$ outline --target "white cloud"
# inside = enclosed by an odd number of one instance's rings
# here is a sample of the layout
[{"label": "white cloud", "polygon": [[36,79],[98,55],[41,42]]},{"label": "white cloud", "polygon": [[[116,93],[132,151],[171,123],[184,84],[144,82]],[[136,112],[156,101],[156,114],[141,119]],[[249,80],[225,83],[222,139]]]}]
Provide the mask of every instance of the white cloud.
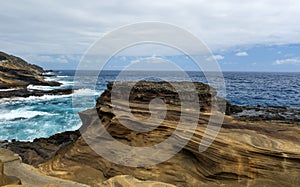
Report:
[{"label": "white cloud", "polygon": [[79,61],[78,55],[45,55],[41,55],[29,54],[31,55],[26,55],[21,57],[25,59],[25,60],[31,63],[45,64],[46,63],[57,63],[66,64],[73,61]]},{"label": "white cloud", "polygon": [[286,64],[295,65],[300,65],[300,58],[287,58],[289,59],[276,60],[275,63],[277,65],[288,65]]},{"label": "white cloud", "polygon": [[246,56],[248,56],[248,53],[246,52],[238,52],[234,55],[241,57]]},{"label": "white cloud", "polygon": [[148,57],[142,58],[136,60],[132,60],[131,63],[131,64],[142,63],[158,64],[162,63],[166,63],[168,61],[164,59],[159,57],[153,56],[152,57]]},{"label": "white cloud", "polygon": [[170,61],[166,59],[160,57],[156,57],[154,54],[152,57],[138,58],[140,59],[132,60],[130,63],[126,68],[128,70],[140,70],[147,71],[151,70],[168,71],[172,70],[176,71],[180,70],[178,66]]},{"label": "white cloud", "polygon": [[209,61],[218,60],[216,61],[220,60],[223,60],[225,57],[221,55],[215,55],[211,56],[205,59]]},{"label": "white cloud", "polygon": [[[0,42],[1,50],[14,54],[19,53],[41,53],[45,54],[49,53],[54,54],[83,53],[92,43],[105,33],[124,25],[137,22],[150,21],[159,21],[174,24],[186,29],[207,43],[208,46],[214,50],[242,45],[265,44],[281,44],[300,43],[299,30],[300,32],[300,17],[294,16],[299,13],[300,1],[296,0],[286,1],[263,0],[257,1],[240,1],[236,0],[220,1],[200,0],[202,1],[188,0],[182,1],[178,0],[166,1],[154,0],[149,3],[142,1],[129,0],[125,3],[121,0],[99,1],[95,0],[88,3],[84,0],[72,1],[48,0],[43,1],[31,0],[11,0],[1,2],[0,10],[1,14],[0,19]],[[172,14],[169,12],[177,12]]]}]

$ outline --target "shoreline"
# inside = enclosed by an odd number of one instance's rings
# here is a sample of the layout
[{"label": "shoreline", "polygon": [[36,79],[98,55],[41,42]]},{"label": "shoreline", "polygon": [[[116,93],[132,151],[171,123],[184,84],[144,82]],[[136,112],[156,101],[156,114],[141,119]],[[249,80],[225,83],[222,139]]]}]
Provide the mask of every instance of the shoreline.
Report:
[{"label": "shoreline", "polygon": [[[226,114],[235,118],[239,120],[254,122],[259,121],[266,121],[283,123],[292,124],[296,124],[300,126],[300,108],[293,107],[287,106],[243,106],[233,105],[226,101],[228,106],[227,109]],[[22,102],[22,100],[27,98],[36,97],[36,99],[43,98],[43,96],[58,96],[67,97],[73,94],[77,90],[63,88],[59,89],[45,90],[31,90],[20,88],[18,88],[18,92],[14,92],[17,90],[12,90],[0,92],[0,104],[2,100],[6,102]],[[4,143],[12,142],[22,142],[27,143],[34,142],[35,139],[46,139],[51,137],[65,132],[67,133],[70,131],[66,130],[46,137],[38,137],[30,141],[23,140],[23,141],[13,139],[11,140],[2,139],[0,141]],[[58,75],[50,74],[52,75],[47,75],[44,77],[58,77]],[[44,72],[52,72],[54,71],[48,70]],[[17,100],[20,99],[20,101]]]},{"label": "shoreline", "polygon": [[[78,131],[69,131],[57,134],[47,138],[40,138],[36,139],[32,142],[3,142],[2,147],[13,151],[22,157],[23,162],[34,166],[40,170],[43,174],[86,184],[87,185],[94,186],[119,175],[131,175],[135,178],[145,181],[158,181],[176,185],[188,184],[193,185],[196,179],[197,184],[214,186],[214,182],[208,182],[210,180],[224,184],[228,184],[232,184],[236,182],[242,184],[252,183],[273,185],[274,183],[266,179],[262,179],[254,173],[249,171],[254,163],[249,163],[246,158],[251,158],[265,167],[271,167],[274,173],[270,174],[270,170],[262,168],[257,170],[265,175],[271,175],[271,178],[282,176],[282,171],[273,167],[270,163],[284,164],[278,158],[285,159],[285,163],[293,163],[293,165],[285,164],[286,170],[293,173],[297,171],[295,162],[300,158],[300,154],[293,145],[297,145],[300,128],[293,120],[288,118],[283,122],[267,114],[268,119],[257,117],[246,119],[226,115],[221,130],[212,145],[212,149],[208,149],[205,154],[199,153],[197,148],[205,126],[210,115],[206,111],[210,110],[209,100],[210,96],[200,92],[200,101],[203,106],[204,111],[200,111],[200,122],[194,135],[191,142],[180,152],[172,158],[164,163],[148,168],[137,168],[132,170],[125,167],[116,165],[109,162],[93,152],[82,138],[82,134]],[[114,122],[113,118],[114,114],[110,107],[109,97],[112,82],[107,87],[106,91],[98,98],[96,108],[107,129],[116,138],[120,141],[126,144],[141,146],[149,145],[154,142],[160,141],[157,137],[160,133],[167,134],[172,132],[174,120],[177,119],[177,107],[172,100],[166,102],[172,106],[172,111],[167,118],[168,123],[164,124],[153,132],[156,138],[152,139],[152,135],[146,135],[142,138],[123,128],[118,122]],[[158,95],[171,98],[173,93],[160,83],[150,82],[143,82],[133,93],[133,98],[135,98],[135,111],[138,115],[147,112],[147,102],[154,96],[150,89],[159,90]],[[86,110],[80,115],[92,117],[88,120],[83,120],[83,124],[81,128],[82,132],[88,131],[97,132],[97,125],[93,124],[93,118],[99,116],[89,116],[89,110]],[[280,109],[284,111],[287,107],[267,108],[260,108],[250,107],[249,110],[262,110],[276,114],[276,110]],[[202,174],[202,169],[196,170],[197,176],[195,179],[191,173],[199,164],[212,174]],[[166,172],[170,165],[177,170],[172,175],[174,179],[171,180]],[[105,169],[108,165],[118,172],[118,175],[111,173]],[[90,176],[99,176],[91,181],[80,176],[88,174]],[[162,173],[158,176],[150,176],[152,170],[158,170]],[[275,182],[284,185],[288,184],[288,180],[282,177],[280,181]],[[217,167],[211,168],[211,164],[222,165],[226,165],[226,167]],[[219,155],[216,161],[211,161],[212,155]],[[204,84],[198,83],[200,90],[208,90],[203,88]],[[235,166],[238,162],[241,168],[237,171]],[[210,160],[207,164],[200,161],[206,159]],[[290,178],[296,179],[294,175],[286,175]],[[183,160],[193,160],[192,164]],[[225,173],[234,173],[235,175],[228,175]],[[231,151],[232,155],[224,154]],[[190,178],[190,180],[183,180],[183,178]],[[232,181],[228,183],[227,177]],[[234,161],[238,157],[240,161]],[[148,173],[147,177],[142,173]],[[91,162],[91,159],[98,162]],[[124,81],[124,85],[129,84]],[[63,171],[69,171],[65,174]]]},{"label": "shoreline", "polygon": [[[300,109],[289,107],[240,106],[232,104],[224,98],[220,98],[215,89],[199,81],[193,82],[198,93],[200,110],[195,113],[199,113],[198,124],[193,135],[184,148],[168,160],[152,166],[131,168],[111,162],[94,152],[84,138],[86,134],[95,136],[97,141],[102,142],[101,146],[111,143],[101,136],[98,122],[100,117],[102,124],[113,138],[124,144],[135,147],[149,147],[160,143],[173,134],[175,128],[185,132],[185,129],[177,126],[181,113],[179,96],[168,82],[156,82],[146,81],[134,82],[129,81],[125,82],[108,82],[105,91],[96,100],[96,104],[93,109],[87,109],[79,114],[83,125],[77,130],[60,132],[46,138],[36,138],[31,141],[19,141],[15,139],[0,141],[0,149],[13,151],[14,157],[23,158],[15,165],[10,165],[6,163],[7,171],[26,171],[33,167],[36,172],[32,176],[42,176],[41,180],[24,176],[21,172],[10,173],[23,180],[25,184],[32,184],[36,182],[40,184],[49,183],[48,177],[54,177],[51,183],[61,179],[91,186],[102,186],[105,182],[113,184],[116,180],[125,184],[146,183],[164,182],[164,186],[188,186],[199,185],[208,186],[237,184],[242,185],[254,184],[259,185],[272,185],[279,184],[285,186],[292,180],[299,184],[297,173],[300,169],[299,161],[300,157],[299,147],[300,121]],[[29,103],[48,96],[59,97],[70,96],[77,93],[71,87],[64,88],[62,82],[57,82],[59,76],[52,71],[28,64],[20,59],[12,58],[18,62],[15,68],[15,62],[9,61],[5,64],[1,64],[4,76],[0,81],[5,82],[1,87],[0,94],[0,101],[11,101],[11,107],[2,119],[10,121],[19,120],[16,124],[20,123],[22,128],[30,130],[33,134],[38,133],[36,125],[46,125],[44,121],[49,120],[59,125],[61,121],[51,120],[53,115],[62,116],[62,112],[70,110],[68,97],[63,105],[59,105],[62,100],[57,100],[50,103],[46,98],[45,102],[38,103],[33,107],[46,106],[38,109],[21,103],[28,98]],[[132,107],[130,112],[139,117],[144,118],[149,117],[149,103],[155,98],[162,98],[168,109],[165,117],[161,124],[156,124],[156,115],[153,120],[143,124],[157,127],[150,132],[136,132],[123,126],[116,116],[121,114],[133,124],[132,119],[126,115],[124,105],[127,100],[122,97],[116,104],[122,109],[120,113],[115,112],[110,99],[113,83],[125,88],[134,85],[130,96]],[[213,100],[217,102],[220,110],[226,102],[225,116],[220,130],[209,148],[203,153],[198,150],[210,119]],[[15,106],[26,109],[11,114]],[[188,109],[187,115],[193,120],[194,111]],[[113,147],[109,146],[108,152],[118,152]],[[70,118],[66,118],[73,127],[75,122]],[[123,91],[119,89],[116,93],[123,97]],[[60,130],[60,126],[56,127],[47,124],[52,131],[55,127]],[[185,94],[188,98],[191,90],[185,90]],[[43,128],[46,133],[51,132],[48,128]],[[179,136],[178,140],[183,141],[184,137]],[[176,84],[186,84],[177,80]],[[33,129],[27,128],[28,124],[32,125]],[[124,160],[131,160],[137,158],[131,157]],[[29,120],[25,126],[23,120]],[[11,128],[13,122],[6,127]],[[0,152],[0,157],[6,155]],[[172,147],[164,152],[171,151]],[[62,79],[66,82],[70,79]],[[14,85],[13,88],[6,85]],[[158,112],[162,109],[158,107]],[[278,179],[274,183],[273,179]]]}]

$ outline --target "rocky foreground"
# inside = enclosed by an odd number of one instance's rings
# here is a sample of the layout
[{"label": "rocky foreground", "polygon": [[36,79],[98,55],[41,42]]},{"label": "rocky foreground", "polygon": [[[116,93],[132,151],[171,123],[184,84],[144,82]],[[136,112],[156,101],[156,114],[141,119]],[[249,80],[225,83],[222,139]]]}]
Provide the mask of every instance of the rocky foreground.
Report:
[{"label": "rocky foreground", "polygon": [[[295,120],[299,114],[295,114],[293,120],[289,118],[277,120],[274,110],[263,110],[264,114],[270,118],[248,118],[243,114],[239,116],[239,112],[246,109],[228,104],[225,118],[220,131],[211,146],[204,152],[199,152],[198,149],[209,120],[212,100],[221,100],[216,95],[214,90],[205,84],[195,83],[198,93],[201,109],[197,127],[188,144],[178,153],[173,157],[166,161],[156,165],[144,167],[128,167],[115,164],[103,158],[93,151],[78,131],[59,134],[46,139],[38,139],[31,143],[17,142],[9,143],[4,141],[4,147],[12,150],[20,155],[24,162],[34,165],[42,172],[47,175],[77,182],[92,186],[101,186],[105,185],[116,186],[152,186],[165,186],[169,185],[186,186],[300,186],[300,128]],[[131,111],[135,116],[141,119],[149,118],[149,102],[153,99],[158,97],[165,101],[168,111],[165,119],[157,128],[150,132],[135,132],[125,127],[120,123],[114,110],[110,99],[111,95],[112,83],[108,84],[107,89],[97,101],[96,107],[80,114],[83,120],[83,125],[80,130],[93,136],[96,142],[110,143],[102,138],[99,126],[99,116],[106,130],[118,141],[131,146],[140,147],[152,146],[162,142],[174,132],[181,114],[179,97],[168,83],[139,82],[131,92]],[[117,104],[120,109],[124,109],[124,101],[120,100]],[[122,111],[121,116],[124,120],[131,121]],[[154,120],[146,124],[150,126],[157,125]],[[134,83],[117,83],[121,86],[127,86]],[[271,112],[276,118],[270,117]],[[164,182],[158,184],[152,181]],[[166,151],[172,151],[170,147]],[[249,107],[248,111],[254,109]],[[185,137],[176,137],[180,139]]]}]

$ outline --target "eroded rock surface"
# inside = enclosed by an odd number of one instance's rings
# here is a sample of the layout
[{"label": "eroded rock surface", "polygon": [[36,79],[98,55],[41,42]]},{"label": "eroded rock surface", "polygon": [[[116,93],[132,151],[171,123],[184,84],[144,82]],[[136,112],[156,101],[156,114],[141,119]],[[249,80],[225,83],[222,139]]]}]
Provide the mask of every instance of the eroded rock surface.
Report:
[{"label": "eroded rock surface", "polygon": [[[294,123],[285,123],[269,120],[246,120],[225,116],[221,129],[211,146],[204,152],[199,152],[198,149],[210,118],[211,101],[214,100],[220,103],[214,92],[207,92],[212,88],[200,83],[196,83],[201,111],[190,111],[190,118],[197,118],[198,125],[192,137],[184,148],[173,157],[159,164],[145,167],[127,167],[113,163],[95,153],[86,142],[82,135],[76,138],[67,145],[59,147],[55,153],[46,159],[39,167],[42,172],[49,175],[75,181],[93,186],[101,186],[103,182],[119,175],[129,175],[139,180],[146,181],[157,181],[179,186],[300,186],[300,128]],[[154,146],[171,136],[176,128],[181,115],[180,102],[177,95],[168,84],[145,82],[141,82],[134,87],[131,93],[130,111],[126,111],[125,107],[126,100],[120,100],[116,104],[122,112],[117,115],[114,110],[110,99],[111,95],[112,84],[109,84],[107,89],[97,101],[97,106],[80,114],[84,123],[80,131],[93,136],[96,143],[102,142],[101,146],[107,146],[110,142],[102,137],[99,125],[103,126],[115,139],[124,144],[137,147]],[[149,103],[154,97],[163,99],[168,110],[165,120],[151,132],[136,132],[127,128],[120,123],[117,116],[135,124],[126,112],[130,112],[139,119],[146,119],[150,116]],[[240,107],[229,105],[225,111],[240,111]],[[29,154],[23,154],[24,159],[30,162]],[[143,125],[156,126],[155,121]],[[48,148],[47,147],[39,146],[39,152]],[[131,83],[119,83],[120,85],[126,87]],[[182,135],[178,140],[186,138]],[[169,147],[166,151],[171,151],[172,147]],[[194,114],[200,114],[200,118]],[[22,151],[26,152],[25,146]],[[99,117],[102,123],[99,124]]]}]

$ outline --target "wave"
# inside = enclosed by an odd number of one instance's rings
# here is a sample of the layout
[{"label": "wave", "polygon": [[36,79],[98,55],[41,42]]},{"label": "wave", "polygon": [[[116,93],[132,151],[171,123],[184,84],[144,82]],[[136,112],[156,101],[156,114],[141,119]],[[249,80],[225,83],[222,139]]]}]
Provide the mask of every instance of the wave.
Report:
[{"label": "wave", "polygon": [[43,90],[48,91],[53,90],[57,88],[60,88],[58,87],[45,86],[33,85],[28,85],[27,88],[29,90]]},{"label": "wave", "polygon": [[55,73],[53,72],[46,72],[42,73],[42,75],[55,75]]},{"label": "wave", "polygon": [[90,89],[77,89],[79,90],[74,90],[74,92],[73,94],[61,95],[51,95],[35,96],[25,97],[27,98],[22,97],[8,98],[4,98],[0,99],[0,104],[12,103],[25,102],[33,102],[46,100],[50,100],[62,98],[66,98],[71,97],[75,95],[76,96],[87,96],[91,95],[96,96],[101,94],[103,92]]},{"label": "wave", "polygon": [[12,110],[7,113],[2,114],[1,113],[0,120],[4,120],[9,121],[19,119],[29,119],[38,116],[48,116],[55,115],[50,113],[38,111],[32,111],[25,108],[21,108],[21,109]]},{"label": "wave", "polygon": [[60,80],[60,78],[67,77],[69,76],[57,76],[55,77],[46,77],[45,80],[50,82],[53,81],[61,83],[61,85],[59,86],[48,86],[32,85],[28,85],[27,88],[29,90],[44,90],[48,91],[52,90],[59,89],[66,87],[73,86],[75,82],[71,81]]},{"label": "wave", "polygon": [[81,121],[76,124],[78,125],[72,126],[73,127],[66,129],[69,131],[73,131],[77,130],[82,126],[82,122]]},{"label": "wave", "polygon": [[[58,130],[59,127],[55,124],[47,122],[41,127],[37,128],[36,126],[29,128],[24,129],[22,132],[20,132],[14,136],[13,136],[6,134],[0,134],[0,140],[7,140],[16,139],[19,141],[27,141],[31,142],[35,140],[33,139],[40,138],[46,138],[54,134],[62,132],[69,131],[73,131],[77,130],[82,126],[82,122],[71,121],[69,124],[65,124],[64,126],[64,130]],[[56,129],[54,132],[53,134],[53,128]]]},{"label": "wave", "polygon": [[11,88],[7,89],[0,89],[0,92],[12,91],[22,89],[20,88]]},{"label": "wave", "polygon": [[74,94],[72,95],[99,95],[102,93],[96,90],[88,89],[82,89],[84,88],[80,89],[74,90]]},{"label": "wave", "polygon": [[0,104],[10,103],[27,102],[39,101],[46,100],[51,100],[61,98],[65,98],[70,97],[73,95],[71,94],[67,95],[50,95],[36,96],[32,96],[24,98],[24,97],[7,98],[0,99]]},{"label": "wave", "polygon": [[58,80],[54,77],[45,77],[44,80],[46,81],[50,81],[48,82],[52,81],[54,81]]},{"label": "wave", "polygon": [[62,78],[66,78],[71,76],[59,76],[61,75],[55,77]]},{"label": "wave", "polygon": [[67,86],[71,86],[75,83],[72,82],[64,81],[57,81],[59,82],[63,85],[59,86],[48,86],[32,85],[28,85],[27,88],[29,90],[43,90],[48,91],[52,90],[59,89],[63,88]]},{"label": "wave", "polygon": [[61,86],[74,85],[74,82],[72,81],[57,81],[59,82],[63,85]]}]

